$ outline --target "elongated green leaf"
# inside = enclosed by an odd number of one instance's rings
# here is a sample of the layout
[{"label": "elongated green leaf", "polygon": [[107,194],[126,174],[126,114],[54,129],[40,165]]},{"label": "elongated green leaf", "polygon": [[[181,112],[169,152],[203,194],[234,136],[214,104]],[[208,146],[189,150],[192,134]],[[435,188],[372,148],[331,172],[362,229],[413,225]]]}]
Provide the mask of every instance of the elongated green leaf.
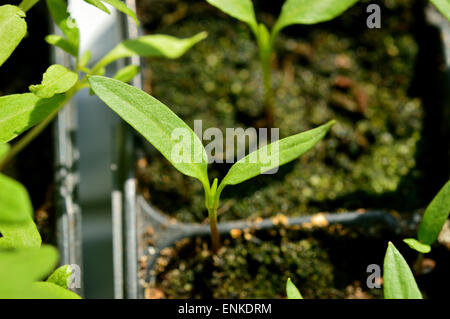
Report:
[{"label": "elongated green leaf", "polygon": [[15,6],[11,5],[4,5],[0,7],[0,66],[6,61],[21,41],[25,35],[27,30],[27,25],[24,19],[25,14],[22,10]]},{"label": "elongated green leaf", "polygon": [[0,222],[0,232],[3,237],[0,237],[0,248],[36,248],[40,247],[41,243],[41,237],[33,220],[30,216],[25,222],[17,223],[4,223]]},{"label": "elongated green leaf", "polygon": [[91,58],[92,54],[90,50],[88,50],[84,52],[80,59],[79,64],[80,67],[86,67],[88,64]]},{"label": "elongated green leaf", "polygon": [[430,0],[445,17],[449,20],[450,20],[450,0]]},{"label": "elongated green leaf", "polygon": [[65,0],[47,0],[47,6],[53,19],[55,23],[61,30],[67,38],[67,39],[73,46],[76,50],[76,54],[73,56],[78,56],[79,38],[79,30],[74,19],[72,19],[67,11],[67,5]]},{"label": "elongated green leaf", "polygon": [[417,285],[411,270],[403,257],[393,244],[389,242],[384,261],[384,271],[383,275],[384,289],[384,299],[422,299],[421,293]]},{"label": "elongated green leaf", "polygon": [[110,14],[110,12],[106,6],[99,0],[84,0],[85,2],[94,6],[108,14]]},{"label": "elongated green leaf", "polygon": [[220,190],[227,185],[235,185],[268,171],[272,169],[285,164],[297,158],[309,150],[323,138],[334,123],[334,121],[330,121],[329,123],[308,131],[291,136],[262,147],[243,158],[233,165],[221,183]]},{"label": "elongated green leaf", "polygon": [[258,29],[253,4],[251,0],[206,0],[207,2],[216,7],[225,13],[241,21],[247,23],[251,27],[252,31],[256,34]]},{"label": "elongated green leaf", "polygon": [[139,24],[139,22],[135,13],[129,8],[120,0],[100,0],[107,3],[114,7],[118,10],[131,17],[135,21],[138,26]]},{"label": "elongated green leaf", "polygon": [[303,299],[303,298],[300,292],[297,288],[292,282],[290,278],[288,278],[286,285],[286,290],[288,299]]},{"label": "elongated green leaf", "polygon": [[23,94],[17,94],[0,97],[0,143],[6,143],[47,117],[51,113],[59,108],[64,99],[64,95],[57,95],[49,99],[40,98],[31,93],[27,93]]},{"label": "elongated green leaf", "polygon": [[48,43],[55,46],[72,55],[73,56],[77,56],[77,51],[78,51],[77,47],[66,39],[61,36],[57,35],[47,35],[45,39],[47,43]]},{"label": "elongated green leaf", "polygon": [[421,253],[428,253],[432,250],[431,249],[430,245],[424,244],[417,240],[413,238],[408,238],[403,240],[410,248],[415,250]]},{"label": "elongated green leaf", "polygon": [[40,299],[81,299],[81,297],[69,290],[61,287],[53,283],[45,282],[36,282],[32,284],[29,295],[32,297],[27,297],[25,298]]},{"label": "elongated green leaf", "polygon": [[19,8],[21,9],[25,12],[26,12],[34,6],[39,0],[24,0],[20,3]]},{"label": "elongated green leaf", "polygon": [[[165,105],[146,93],[136,88],[117,80],[107,78],[98,76],[91,76],[88,80],[92,89],[95,93],[101,99],[123,119],[139,132],[156,148],[162,153],[164,157],[168,160],[183,174],[197,178],[205,185],[209,185],[207,174],[207,157],[206,152],[200,140],[190,128],[174,113]],[[181,142],[178,141],[180,137],[179,133],[182,134]]]},{"label": "elongated green leaf", "polygon": [[287,0],[284,4],[280,15],[273,29],[273,34],[275,35],[282,29],[290,25],[297,24],[315,24],[333,19],[355,4],[359,0]]},{"label": "elongated green leaf", "polygon": [[71,267],[68,265],[63,265],[54,271],[49,277],[46,281],[47,282],[55,284],[63,288],[67,289],[68,287],[72,271]]},{"label": "elongated green leaf", "polygon": [[25,222],[31,218],[33,210],[27,191],[23,185],[16,181],[4,175],[0,174],[0,228],[2,223],[21,223]]},{"label": "elongated green leaf", "polygon": [[42,83],[38,85],[32,85],[29,87],[30,91],[39,97],[44,98],[50,98],[57,94],[64,93],[70,90],[76,83],[78,79],[78,75],[64,67],[56,64],[49,67],[45,73],[44,72]]},{"label": "elongated green leaf", "polygon": [[4,143],[0,143],[0,162],[3,158],[8,152],[10,148],[9,144]]},{"label": "elongated green leaf", "polygon": [[95,72],[109,64],[121,58],[129,57],[135,55],[146,57],[161,57],[175,59],[182,55],[197,43],[207,37],[207,32],[201,32],[190,38],[181,39],[166,35],[148,35],[140,37],[136,39],[127,40],[119,44],[112,50],[93,68],[93,72]]},{"label": "elongated green leaf", "polygon": [[129,65],[121,69],[114,75],[114,79],[124,82],[128,82],[132,80],[139,72],[139,66],[131,65]]},{"label": "elongated green leaf", "polygon": [[435,242],[439,235],[442,229],[444,224],[448,217],[450,212],[450,181],[448,181],[442,188],[434,198],[427,208],[418,229],[418,238],[422,243],[430,245]]}]

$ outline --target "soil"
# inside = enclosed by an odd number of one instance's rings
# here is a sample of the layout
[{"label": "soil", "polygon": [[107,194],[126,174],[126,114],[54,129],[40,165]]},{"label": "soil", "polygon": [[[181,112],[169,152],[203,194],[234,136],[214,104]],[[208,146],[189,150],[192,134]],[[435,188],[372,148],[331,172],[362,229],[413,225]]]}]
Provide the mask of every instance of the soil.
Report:
[{"label": "soil", "polygon": [[[386,1],[382,2],[382,29],[367,29],[365,8],[370,1],[362,1],[336,20],[318,25],[288,27],[277,39],[272,75],[275,91],[275,126],[280,128],[280,138],[310,129],[335,118],[337,123],[326,137],[313,149],[299,159],[281,167],[276,175],[264,175],[224,190],[219,211],[219,221],[273,216],[280,213],[288,216],[307,215],[317,212],[334,212],[362,208],[378,208],[397,212],[406,219],[416,210],[424,207],[449,177],[448,150],[432,145],[448,145],[448,126],[443,115],[442,59],[437,30],[424,24],[423,1]],[[167,256],[157,273],[159,281],[148,288],[148,296],[185,297],[283,297],[286,277],[291,276],[307,297],[380,297],[378,292],[364,292],[367,265],[373,257],[381,266],[388,236],[364,239],[365,233],[352,232],[351,238],[335,234],[324,240],[317,233],[289,235],[281,232],[272,238],[264,233],[257,242],[240,238],[226,241],[218,257],[212,257],[207,249],[208,241],[198,239],[186,242]],[[195,120],[201,119],[205,128],[257,127],[263,118],[263,85],[255,40],[247,26],[223,14],[203,1],[155,0],[140,0],[139,13],[147,32],[187,37],[204,30],[208,31],[208,37],[178,60],[151,60],[145,70],[145,89],[168,106],[192,127]],[[142,141],[136,168],[139,190],[152,204],[166,214],[185,222],[204,222],[206,217],[202,185],[197,181],[181,174],[146,142]],[[272,26],[282,4],[254,1],[258,20]],[[212,164],[209,168],[209,177],[224,177],[231,164]],[[336,240],[342,243],[340,256],[332,249]],[[356,255],[357,271],[349,266]],[[367,251],[366,240],[373,243]]]},{"label": "soil", "polygon": [[[53,195],[54,162],[53,153],[53,131],[50,125],[5,168],[5,172],[22,183],[28,190],[35,212],[35,220],[42,237],[44,243],[55,243]],[[45,3],[38,3],[27,14],[26,18],[28,34],[22,41],[10,57],[0,68],[0,96],[11,94],[17,94],[29,92],[28,86],[42,82],[42,76],[50,64],[50,50],[44,38],[50,33],[47,10]],[[15,143],[14,139],[11,144]]]}]

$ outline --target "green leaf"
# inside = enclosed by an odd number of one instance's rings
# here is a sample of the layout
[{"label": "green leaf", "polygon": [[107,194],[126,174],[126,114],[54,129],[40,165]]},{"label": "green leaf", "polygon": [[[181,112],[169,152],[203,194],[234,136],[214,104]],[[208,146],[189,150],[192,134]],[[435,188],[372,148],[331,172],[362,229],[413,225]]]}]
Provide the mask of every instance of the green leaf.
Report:
[{"label": "green leaf", "polygon": [[172,59],[176,59],[182,55],[197,43],[207,37],[207,32],[201,32],[190,38],[181,39],[166,35],[148,35],[133,39],[127,40],[119,44],[103,58],[97,64],[93,69],[94,73],[109,64],[121,58],[129,57],[135,55],[146,57],[162,57]]},{"label": "green leaf", "polygon": [[29,87],[30,91],[39,97],[44,98],[50,98],[57,94],[64,93],[70,90],[77,82],[78,78],[77,74],[60,65],[55,64],[49,67],[46,71],[43,76],[42,84],[36,85],[32,85]]},{"label": "green leaf", "polygon": [[403,257],[391,242],[389,242],[384,261],[384,271],[383,275],[384,295],[385,299],[422,299],[421,293],[417,285],[411,270]]},{"label": "green leaf", "polygon": [[10,148],[9,144],[4,143],[0,143],[0,161],[2,160],[4,156],[8,153]]},{"label": "green leaf", "polygon": [[39,0],[24,0],[20,3],[19,8],[21,9],[25,12],[26,12],[34,6]]},{"label": "green leaf", "polygon": [[290,25],[297,24],[314,24],[327,21],[333,19],[341,14],[350,7],[354,5],[359,0],[286,0],[282,8],[281,13],[273,29],[273,37],[282,29]]},{"label": "green leaf", "polygon": [[61,36],[57,35],[49,35],[45,37],[45,41],[51,45],[58,47],[64,51],[76,57],[77,55],[77,51],[78,51],[77,47],[66,39]]},{"label": "green leaf", "polygon": [[31,285],[30,294],[32,295],[31,299],[81,299],[81,297],[69,290],[61,287],[53,283],[45,282],[36,282]]},{"label": "green leaf", "polygon": [[84,0],[85,2],[94,6],[108,14],[110,14],[110,12],[106,6],[99,0]]},{"label": "green leaf", "polygon": [[421,253],[428,253],[432,250],[431,249],[430,245],[424,244],[417,240],[413,238],[408,238],[403,240],[410,248],[415,250]]},{"label": "green leaf", "polygon": [[40,98],[31,93],[27,93],[23,94],[17,94],[0,97],[0,143],[8,142],[44,119],[54,111],[58,109],[64,100],[64,95],[57,95],[49,99]]},{"label": "green leaf", "polygon": [[439,235],[442,229],[444,224],[448,217],[450,212],[450,181],[448,181],[442,188],[434,198],[428,206],[425,212],[421,222],[419,226],[418,233],[418,238],[422,243],[430,245],[435,242]]},{"label": "green leaf", "polygon": [[0,238],[0,248],[36,248],[40,247],[41,243],[41,237],[33,220],[30,216],[25,222],[17,223],[4,223],[0,222],[0,233],[4,236]]},{"label": "green leaf", "polygon": [[430,0],[445,17],[449,20],[450,20],[450,0]]},{"label": "green leaf", "polygon": [[140,69],[139,66],[131,65],[129,65],[121,69],[114,75],[114,79],[124,82],[128,82],[132,80],[139,72]]},{"label": "green leaf", "polygon": [[216,7],[225,13],[243,22],[247,23],[256,35],[258,29],[258,25],[256,20],[255,15],[253,4],[251,0],[205,0],[210,4]]},{"label": "green leaf", "polygon": [[297,288],[292,282],[290,278],[288,278],[286,285],[286,290],[288,299],[303,299],[303,298],[300,292]]},{"label": "green leaf", "polygon": [[88,51],[85,51],[80,59],[79,63],[79,67],[86,67],[88,64],[91,58],[92,54],[90,50],[86,50]]},{"label": "green leaf", "polygon": [[31,218],[33,211],[30,199],[27,191],[23,185],[16,181],[4,175],[0,174],[0,228],[2,223],[22,223],[27,221]]},{"label": "green leaf", "polygon": [[120,0],[100,0],[107,3],[114,7],[118,10],[131,17],[136,23],[139,27],[139,22],[137,18],[135,13],[129,8]]},{"label": "green leaf", "polygon": [[[199,179],[205,185],[209,185],[207,174],[207,157],[206,152],[200,140],[184,121],[182,120],[165,105],[146,93],[136,88],[117,80],[107,78],[98,76],[91,76],[88,80],[92,89],[95,93],[102,100],[122,118],[139,132],[156,148],[161,152],[164,157],[172,163],[174,167],[184,174]],[[187,135],[183,137],[181,142],[178,142],[177,137],[172,137],[177,131]],[[180,145],[182,153],[177,152]]]},{"label": "green leaf", "polygon": [[68,288],[70,279],[72,272],[70,265],[63,265],[54,271],[49,277],[46,281],[47,282],[55,284],[61,287],[66,289]]},{"label": "green leaf", "polygon": [[72,19],[67,11],[67,5],[65,0],[47,0],[47,6],[53,19],[56,24],[61,30],[75,49],[76,53],[74,56],[76,57],[78,56],[79,38],[79,30],[74,19]]},{"label": "green leaf", "polygon": [[285,138],[262,147],[243,158],[233,165],[219,186],[219,194],[224,186],[238,184],[256,176],[264,173],[272,169],[285,164],[297,158],[312,148],[323,138],[334,123],[334,120],[314,129]]},{"label": "green leaf", "polygon": [[21,41],[25,35],[27,31],[27,25],[24,19],[25,14],[22,10],[15,6],[11,5],[4,5],[0,7],[0,66],[6,61]]},{"label": "green leaf", "polygon": [[46,276],[54,269],[58,259],[58,254],[56,248],[49,246],[44,246],[41,248],[14,250],[0,250],[0,299],[56,299],[63,298],[65,299],[80,298],[72,292],[52,283],[44,282],[36,282],[34,281],[42,279]]}]

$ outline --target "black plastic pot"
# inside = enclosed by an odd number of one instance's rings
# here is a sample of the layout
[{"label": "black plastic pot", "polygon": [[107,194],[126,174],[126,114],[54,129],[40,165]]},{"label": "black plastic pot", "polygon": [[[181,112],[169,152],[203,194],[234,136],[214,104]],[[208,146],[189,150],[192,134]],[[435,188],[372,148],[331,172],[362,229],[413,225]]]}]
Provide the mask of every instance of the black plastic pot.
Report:
[{"label": "black plastic pot", "polygon": [[[121,124],[117,131],[116,141],[115,160],[112,166],[113,170],[115,187],[112,194],[114,234],[114,260],[115,272],[114,276],[117,298],[144,298],[144,288],[141,284],[142,279],[148,282],[152,280],[152,268],[162,249],[173,246],[179,240],[195,236],[209,236],[209,226],[201,224],[185,224],[169,218],[158,212],[141,196],[137,192],[136,187],[137,183],[134,172],[137,155],[140,151],[135,142],[139,138],[128,125]],[[430,56],[440,55],[443,47],[442,42],[436,38],[441,37],[447,45],[446,50],[446,70],[438,70],[436,65],[432,65],[430,69],[425,60],[418,68],[418,73],[429,78],[433,81],[443,81],[439,87],[429,88],[423,94],[424,104],[433,99],[438,100],[435,112],[442,112],[441,123],[434,123],[442,136],[449,136],[449,129],[450,117],[448,89],[450,81],[450,24],[434,8],[428,7],[426,11],[426,19],[429,23],[424,30],[418,30],[418,40],[421,47],[418,59]],[[369,227],[375,223],[380,223],[392,229],[396,232],[402,232],[415,227],[417,220],[409,221],[396,220],[389,212],[389,207],[384,210],[359,212],[331,213],[324,216],[329,224],[340,224],[348,226]],[[229,233],[231,229],[266,229],[276,227],[272,219],[265,219],[257,223],[250,223],[246,221],[238,221],[219,223],[219,233]],[[311,223],[313,216],[288,218],[285,226],[301,225],[307,223]],[[150,277],[140,278],[138,274],[138,262],[142,256],[146,256],[147,268],[145,272]],[[152,238],[156,244],[149,250],[145,239],[147,226],[151,226],[155,234]],[[437,145],[432,147],[443,147],[443,151],[437,152],[445,155],[441,160],[445,163],[450,159],[449,148],[449,141],[445,139],[446,145]],[[142,88],[142,83],[140,79],[133,83],[136,87]]]}]

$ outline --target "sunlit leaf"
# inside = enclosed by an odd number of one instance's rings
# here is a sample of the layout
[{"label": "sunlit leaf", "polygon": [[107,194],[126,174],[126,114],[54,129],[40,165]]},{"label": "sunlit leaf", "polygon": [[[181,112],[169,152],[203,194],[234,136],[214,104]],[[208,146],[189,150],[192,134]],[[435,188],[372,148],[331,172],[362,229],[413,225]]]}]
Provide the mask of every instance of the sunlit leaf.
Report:
[{"label": "sunlit leaf", "polygon": [[139,24],[139,22],[137,18],[135,13],[129,8],[120,0],[100,0],[102,1],[109,4],[114,7],[118,10],[122,12],[131,17],[135,21],[138,26]]},{"label": "sunlit leaf", "polygon": [[257,22],[255,16],[253,4],[251,0],[206,0],[207,2],[216,7],[227,14],[241,21],[246,23],[250,26],[254,33],[257,33]]},{"label": "sunlit leaf", "polygon": [[442,188],[434,198],[427,208],[418,229],[418,238],[422,243],[430,245],[435,242],[439,235],[442,229],[444,224],[448,217],[450,212],[450,181],[448,181]]},{"label": "sunlit leaf", "polygon": [[67,38],[67,39],[72,45],[76,50],[76,54],[73,55],[78,57],[79,38],[79,30],[74,19],[72,19],[67,11],[67,5],[65,0],[47,0],[47,6],[53,19],[55,23],[61,30]]},{"label": "sunlit leaf", "polygon": [[384,299],[423,299],[410,268],[404,258],[391,242],[389,242],[384,261],[383,279],[384,293]]},{"label": "sunlit leaf", "polygon": [[450,19],[450,0],[430,0],[438,9],[449,21]]},{"label": "sunlit leaf", "polygon": [[[96,95],[112,109],[123,119],[139,132],[156,148],[161,152],[164,157],[172,163],[174,167],[184,174],[199,179],[204,185],[208,184],[207,169],[207,157],[206,152],[200,140],[184,121],[182,120],[165,105],[146,93],[134,87],[117,80],[107,78],[98,76],[91,76],[88,80],[92,89]],[[173,137],[174,132],[180,132],[187,135],[180,142]],[[174,150],[181,145],[189,151],[183,153],[180,160],[179,154]]]},{"label": "sunlit leaf", "polygon": [[77,56],[77,51],[78,51],[77,47],[66,39],[61,36],[57,35],[49,35],[45,37],[46,42],[57,47],[70,54],[73,56]]},{"label": "sunlit leaf", "polygon": [[431,249],[430,245],[424,244],[417,240],[413,238],[408,238],[403,240],[410,248],[415,250],[421,253],[428,253],[432,250]]},{"label": "sunlit leaf", "polygon": [[94,6],[108,14],[110,14],[110,12],[106,6],[99,0],[84,0],[85,2]]},{"label": "sunlit leaf", "polygon": [[303,298],[300,292],[297,288],[292,282],[290,278],[288,278],[286,285],[286,290],[288,299],[303,299]]},{"label": "sunlit leaf", "polygon": [[38,85],[32,85],[29,87],[30,91],[39,97],[44,98],[50,98],[57,94],[64,93],[70,90],[76,83],[78,79],[78,75],[75,73],[60,65],[55,64],[49,67],[44,74],[43,77],[42,83]]},{"label": "sunlit leaf", "polygon": [[47,282],[36,282],[31,285],[30,294],[32,295],[31,299],[80,299],[82,298],[70,290],[61,287],[53,283]]},{"label": "sunlit leaf", "polygon": [[198,42],[206,38],[207,34],[206,32],[202,32],[190,38],[181,39],[166,35],[148,35],[133,39],[127,40],[119,44],[112,50],[93,68],[93,72],[95,72],[109,64],[119,59],[136,55],[144,57],[161,57],[173,59],[180,57],[182,55]]},{"label": "sunlit leaf", "polygon": [[31,218],[33,210],[28,193],[24,186],[18,182],[4,175],[0,174],[0,226],[5,223],[23,223]]},{"label": "sunlit leaf", "polygon": [[0,66],[6,61],[21,41],[25,35],[27,31],[27,25],[24,19],[25,14],[22,10],[15,6],[11,5],[4,5],[0,7]]},{"label": "sunlit leaf", "polygon": [[63,288],[67,289],[69,284],[70,279],[72,272],[70,265],[63,265],[57,269],[50,275],[46,281],[47,282],[55,284]]},{"label": "sunlit leaf", "polygon": [[19,8],[21,9],[25,12],[26,12],[34,6],[39,0],[24,0],[20,3]]}]

